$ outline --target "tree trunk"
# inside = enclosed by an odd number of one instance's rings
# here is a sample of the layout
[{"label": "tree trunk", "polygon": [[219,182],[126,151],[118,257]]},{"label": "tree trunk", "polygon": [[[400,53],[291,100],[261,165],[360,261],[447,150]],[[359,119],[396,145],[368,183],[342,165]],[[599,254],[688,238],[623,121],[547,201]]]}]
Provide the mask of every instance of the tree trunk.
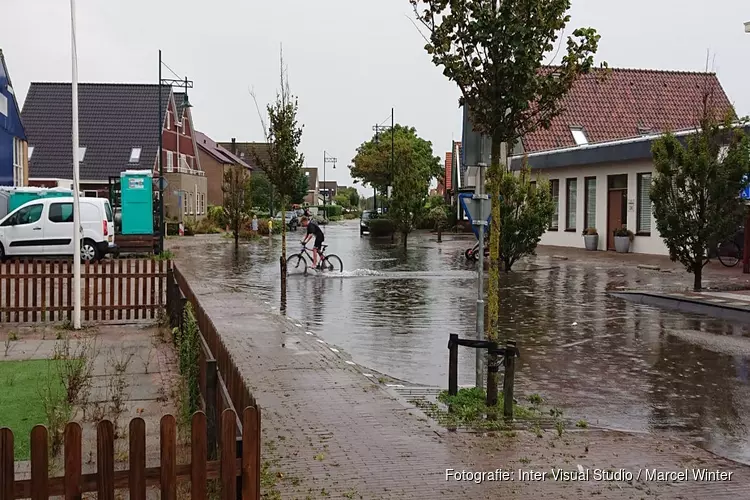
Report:
[{"label": "tree trunk", "polygon": [[236,249],[239,245],[239,214],[235,213],[234,215],[235,215],[233,223],[233,231],[235,247]]},{"label": "tree trunk", "polygon": [[694,271],[694,291],[700,291],[702,287],[702,266],[696,266],[696,268]]},{"label": "tree trunk", "polygon": [[437,231],[437,242],[440,243],[442,242],[442,228],[440,224],[438,224]]},{"label": "tree trunk", "polygon": [[407,244],[408,232],[402,232],[402,237],[403,249],[406,250],[407,248]]},{"label": "tree trunk", "polygon": [[286,282],[287,272],[286,263],[287,259],[286,244],[286,226],[285,217],[286,197],[281,197],[281,218],[282,228],[281,232],[282,236],[282,249],[280,266],[282,296],[285,300],[286,290]]},{"label": "tree trunk", "polygon": [[[488,193],[491,201],[491,208],[490,247],[486,314],[488,315],[486,340],[497,342],[498,338],[499,300],[499,275],[501,262],[500,257],[500,230],[501,232],[499,194],[500,188],[500,180],[504,167],[501,163],[501,150],[502,138],[493,135],[491,150],[491,164],[488,171],[487,180],[490,188]],[[488,371],[487,378],[487,405],[496,405],[498,390],[498,371]],[[481,243],[479,251],[484,251]]]}]

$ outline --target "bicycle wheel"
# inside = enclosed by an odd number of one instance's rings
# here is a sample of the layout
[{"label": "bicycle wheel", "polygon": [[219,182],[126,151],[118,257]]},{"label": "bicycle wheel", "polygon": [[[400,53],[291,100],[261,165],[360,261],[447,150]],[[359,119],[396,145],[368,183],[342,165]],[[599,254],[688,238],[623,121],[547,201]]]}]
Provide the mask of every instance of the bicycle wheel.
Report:
[{"label": "bicycle wheel", "polygon": [[337,255],[331,254],[324,257],[321,263],[321,268],[323,271],[336,272],[343,272],[343,264],[341,260]]},{"label": "bicycle wheel", "polygon": [[736,266],[740,258],[740,251],[738,245],[731,241],[727,241],[720,244],[717,251],[719,260],[725,267],[732,267]]},{"label": "bicycle wheel", "polygon": [[305,258],[300,254],[296,254],[291,256],[287,259],[287,274],[307,274],[307,262]]}]

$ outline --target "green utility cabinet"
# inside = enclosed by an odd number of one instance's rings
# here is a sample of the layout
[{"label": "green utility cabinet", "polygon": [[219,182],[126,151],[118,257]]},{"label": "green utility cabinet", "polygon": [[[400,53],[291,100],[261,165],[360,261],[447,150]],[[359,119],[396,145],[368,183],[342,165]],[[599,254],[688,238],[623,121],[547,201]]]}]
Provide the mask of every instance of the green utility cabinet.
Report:
[{"label": "green utility cabinet", "polygon": [[120,187],[122,222],[121,235],[150,235],[154,234],[153,217],[153,189],[152,172],[148,170],[126,170],[120,174]]},{"label": "green utility cabinet", "polygon": [[73,191],[68,189],[58,188],[26,187],[9,187],[1,189],[0,197],[4,198],[0,206],[0,218],[28,202],[38,199],[48,197],[73,197]]}]

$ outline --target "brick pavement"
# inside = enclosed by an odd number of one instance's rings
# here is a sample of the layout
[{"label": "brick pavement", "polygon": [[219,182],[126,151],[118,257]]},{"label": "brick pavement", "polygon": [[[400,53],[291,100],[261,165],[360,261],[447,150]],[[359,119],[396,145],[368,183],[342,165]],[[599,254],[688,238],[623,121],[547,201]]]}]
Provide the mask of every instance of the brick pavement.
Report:
[{"label": "brick pavement", "polygon": [[[466,433],[451,433],[437,427],[388,391],[372,377],[366,377],[367,369],[348,363],[345,353],[335,351],[313,332],[306,333],[301,324],[269,310],[247,290],[225,287],[219,282],[198,281],[189,256],[183,259],[177,261],[218,330],[243,376],[263,409],[263,457],[277,481],[276,488],[281,498],[355,498],[372,499],[395,498],[497,498],[530,499],[542,498],[573,499],[591,495],[608,499],[650,498],[717,499],[750,498],[750,469],[712,455],[687,444],[651,436],[592,431],[565,434],[561,439],[548,430],[541,439],[526,431],[510,436],[503,433],[483,438]],[[573,470],[579,462],[583,467],[607,469],[657,467],[673,470],[699,466],[736,472],[732,482],[627,483],[563,482],[486,482],[480,485],[445,480],[445,469],[465,470],[524,469],[548,469],[554,465]],[[273,498],[270,486],[265,493]]]}]

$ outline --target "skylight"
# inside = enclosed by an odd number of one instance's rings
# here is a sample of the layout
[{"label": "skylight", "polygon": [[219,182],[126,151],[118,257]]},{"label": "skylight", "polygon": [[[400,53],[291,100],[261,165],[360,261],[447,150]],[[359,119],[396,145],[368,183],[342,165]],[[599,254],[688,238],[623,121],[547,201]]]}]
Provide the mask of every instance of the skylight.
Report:
[{"label": "skylight", "polygon": [[142,149],[142,148],[138,147],[134,147],[131,151],[129,162],[131,163],[135,163],[139,162],[140,157]]},{"label": "skylight", "polygon": [[28,149],[28,160],[30,160],[33,154],[34,148],[34,146],[29,146]]},{"label": "skylight", "polygon": [[582,128],[571,128],[571,132],[575,141],[577,146],[588,144],[588,140]]},{"label": "skylight", "polygon": [[84,160],[84,159],[86,152],[86,147],[80,147],[79,145],[78,152],[78,158],[79,162],[85,161]]}]

